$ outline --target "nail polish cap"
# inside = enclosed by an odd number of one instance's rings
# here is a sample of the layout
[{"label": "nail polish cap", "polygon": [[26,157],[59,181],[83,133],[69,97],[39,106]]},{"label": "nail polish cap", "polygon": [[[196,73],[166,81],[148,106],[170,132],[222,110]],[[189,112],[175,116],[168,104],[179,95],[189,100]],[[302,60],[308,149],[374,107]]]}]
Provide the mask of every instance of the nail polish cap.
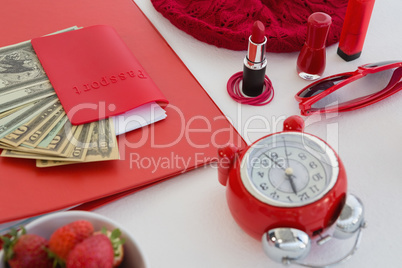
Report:
[{"label": "nail polish cap", "polygon": [[330,16],[328,14],[321,12],[315,12],[309,16],[308,21],[307,35],[306,44],[312,48],[317,49],[319,49],[325,47],[325,44],[326,40],[332,20]]}]

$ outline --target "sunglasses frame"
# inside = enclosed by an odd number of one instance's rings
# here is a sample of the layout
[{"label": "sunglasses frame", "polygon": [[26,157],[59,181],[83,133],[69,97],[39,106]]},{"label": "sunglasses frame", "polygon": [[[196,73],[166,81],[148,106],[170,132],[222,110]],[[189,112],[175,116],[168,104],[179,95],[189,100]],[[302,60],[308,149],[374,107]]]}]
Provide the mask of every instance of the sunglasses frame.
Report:
[{"label": "sunglasses frame", "polygon": [[[402,81],[400,81],[402,76],[402,62],[398,61],[390,61],[388,62],[381,62],[359,66],[357,70],[352,72],[347,72],[334,75],[320,79],[302,89],[295,95],[295,99],[299,102],[299,106],[302,115],[308,115],[320,113],[343,112],[359,109],[375,103],[388,97],[402,89]],[[312,108],[312,105],[340,88],[361,78],[369,74],[376,73],[387,70],[396,68],[387,86],[381,90],[375,93],[351,100],[338,105],[327,108]],[[300,97],[300,94],[312,87],[324,81],[336,78],[343,76],[348,76],[346,79],[330,87],[315,95],[308,97]]]}]

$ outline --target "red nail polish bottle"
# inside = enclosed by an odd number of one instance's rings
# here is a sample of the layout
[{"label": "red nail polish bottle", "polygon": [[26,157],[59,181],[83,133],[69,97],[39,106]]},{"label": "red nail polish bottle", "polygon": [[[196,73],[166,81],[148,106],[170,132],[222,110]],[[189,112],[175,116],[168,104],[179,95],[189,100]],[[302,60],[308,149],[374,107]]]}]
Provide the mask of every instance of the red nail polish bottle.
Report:
[{"label": "red nail polish bottle", "polygon": [[308,19],[307,34],[306,40],[304,45],[298,57],[297,62],[297,71],[300,77],[307,80],[314,80],[319,78],[323,73],[325,69],[326,61],[326,53],[325,46],[326,40],[332,20],[328,14],[321,12],[317,12],[310,15]]}]

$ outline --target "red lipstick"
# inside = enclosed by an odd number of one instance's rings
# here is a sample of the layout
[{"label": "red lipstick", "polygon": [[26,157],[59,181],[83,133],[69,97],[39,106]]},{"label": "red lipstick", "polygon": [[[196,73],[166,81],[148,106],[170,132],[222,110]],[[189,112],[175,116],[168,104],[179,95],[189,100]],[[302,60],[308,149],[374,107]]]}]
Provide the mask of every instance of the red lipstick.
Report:
[{"label": "red lipstick", "polygon": [[262,43],[265,41],[265,27],[262,22],[258,21],[256,21],[253,25],[252,31],[251,40],[253,43],[261,44]]},{"label": "red lipstick", "polygon": [[250,37],[249,36],[248,50],[247,54],[244,60],[243,75],[243,83],[242,90],[244,94],[251,97],[255,97],[259,95],[263,92],[264,83],[267,61],[265,55],[266,51],[266,45],[267,39],[265,36],[265,28],[264,24],[260,21],[256,21],[253,25],[252,29],[252,33]]},{"label": "red lipstick", "polygon": [[337,51],[338,55],[346,61],[351,61],[360,57],[372,12],[374,5],[375,0],[349,0],[342,30],[340,38],[339,46]]}]

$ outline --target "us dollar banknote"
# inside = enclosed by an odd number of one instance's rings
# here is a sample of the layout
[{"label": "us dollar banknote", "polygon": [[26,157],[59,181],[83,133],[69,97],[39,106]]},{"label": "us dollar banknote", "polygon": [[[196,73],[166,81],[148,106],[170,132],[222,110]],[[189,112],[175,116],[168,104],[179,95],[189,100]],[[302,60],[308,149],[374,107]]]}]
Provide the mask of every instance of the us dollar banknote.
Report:
[{"label": "us dollar banknote", "polygon": [[62,110],[61,103],[58,101],[50,105],[34,118],[27,123],[20,126],[14,131],[6,136],[2,139],[0,141],[15,147],[20,145],[26,138],[31,136],[35,132],[39,129],[51,119],[53,115],[54,115]]},{"label": "us dollar banknote", "polygon": [[[4,94],[11,92],[15,90],[48,81],[48,78],[32,46],[30,41],[26,41],[20,43],[0,48],[0,98]],[[55,34],[71,31],[79,28],[75,26],[52,33]]]},{"label": "us dollar banknote", "polygon": [[[78,133],[78,131],[75,132],[73,137],[70,139],[69,144],[67,148],[68,154],[63,157],[63,153],[59,156],[50,157],[46,157],[46,160],[65,161],[76,161],[81,162],[85,160],[85,157],[89,147],[89,143],[94,125],[96,123],[87,123],[89,124],[80,125],[81,129]],[[37,159],[45,159],[41,157],[37,157]]]},{"label": "us dollar banknote", "polygon": [[33,85],[4,94],[0,96],[0,113],[1,113],[28,103],[56,94],[50,82],[47,81],[36,85]]},{"label": "us dollar banknote", "polygon": [[38,147],[46,148],[53,139],[64,125],[68,119],[65,113],[63,108],[53,115],[38,129],[26,138],[22,144],[29,147],[35,147],[40,146]]},{"label": "us dollar banknote", "polygon": [[0,95],[10,92],[16,89],[43,82],[48,80],[47,76],[29,40],[18,44],[0,48]]},{"label": "us dollar banknote", "polygon": [[12,132],[20,126],[26,123],[35,117],[49,106],[58,101],[57,96],[51,96],[44,99],[35,102],[19,110],[18,111],[0,119],[0,139],[4,138],[7,135]]},{"label": "us dollar banknote", "polygon": [[[86,153],[85,158],[83,162],[92,162],[112,160],[116,160],[120,158],[119,153],[117,141],[114,128],[114,124],[112,119],[105,119],[97,122],[92,123],[94,127],[92,131],[92,134],[88,144],[88,149]],[[37,167],[48,167],[64,165],[80,163],[80,162],[68,160],[69,159],[54,159],[48,158],[46,159],[43,158],[39,159],[38,158],[36,163]]]}]

